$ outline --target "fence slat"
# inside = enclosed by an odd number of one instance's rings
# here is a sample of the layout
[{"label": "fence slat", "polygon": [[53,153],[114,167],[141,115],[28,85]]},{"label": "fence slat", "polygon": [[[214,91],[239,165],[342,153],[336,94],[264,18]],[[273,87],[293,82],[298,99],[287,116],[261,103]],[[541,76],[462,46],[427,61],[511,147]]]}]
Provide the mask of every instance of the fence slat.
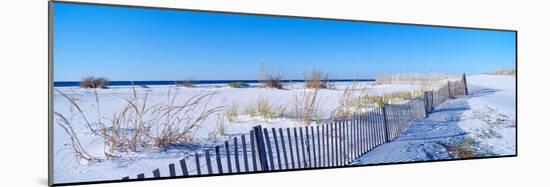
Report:
[{"label": "fence slat", "polygon": [[292,168],[292,169],[296,169],[294,159],[294,155],[292,145],[291,131],[290,128],[287,128],[287,136],[289,145],[290,159],[291,164]]},{"label": "fence slat", "polygon": [[237,137],[235,137],[233,138],[234,142],[233,140],[234,146],[234,156],[236,172],[239,173],[240,171],[239,153],[238,145],[238,141]]},{"label": "fence slat", "polygon": [[217,169],[219,174],[223,174],[224,173],[223,170],[221,158],[220,148],[219,146],[215,146],[215,150],[216,158]]},{"label": "fence slat", "polygon": [[300,139],[302,154],[302,155],[303,164],[304,168],[310,167],[307,164],[305,150],[304,140],[303,135],[303,131],[302,127],[299,127]]},{"label": "fence slat", "polygon": [[372,121],[372,113],[370,112],[368,112],[364,114],[364,122],[367,127],[367,151],[369,151],[372,149],[374,141],[374,133]]},{"label": "fence slat", "polygon": [[282,128],[279,128],[280,141],[281,141],[282,148],[282,152],[284,160],[285,165],[285,169],[290,169],[289,167],[287,153],[284,137],[284,134]]},{"label": "fence slat", "polygon": [[153,173],[152,171],[154,178],[160,178],[161,177],[160,172],[160,170],[159,169],[155,169],[154,171],[153,169]]},{"label": "fence slat", "polygon": [[257,145],[255,144],[256,140],[255,142],[254,132],[252,131],[250,131],[250,138],[251,150],[252,166],[253,171],[257,171],[256,148]]},{"label": "fence slat", "polygon": [[308,163],[308,168],[311,168],[312,164],[311,149],[310,135],[308,126],[303,127],[305,128],[306,138],[305,142],[307,155],[308,160],[307,165]]},{"label": "fence slat", "polygon": [[176,176],[175,166],[172,162],[170,165],[169,163],[169,173],[170,177],[172,177]]},{"label": "fence slat", "polygon": [[344,123],[341,130],[342,136],[341,138],[343,143],[342,146],[342,152],[343,156],[342,161],[343,165],[347,165],[349,162],[350,158],[347,152],[349,147],[348,148],[348,143],[347,139],[348,135],[346,130],[349,125]]},{"label": "fence slat", "polygon": [[142,174],[138,174],[137,177],[139,179],[144,179],[145,177],[144,173],[140,173]]},{"label": "fence slat", "polygon": [[327,128],[327,124],[323,124],[325,125],[321,126],[321,132],[323,135],[322,140],[323,138],[323,157],[322,155],[323,161],[323,167],[328,167],[328,144]]},{"label": "fence slat", "polygon": [[241,135],[241,140],[243,151],[243,159],[245,172],[249,172],[249,169],[248,154],[246,141],[246,137],[245,135]]},{"label": "fence slat", "polygon": [[272,152],[271,142],[270,141],[269,134],[267,130],[268,129],[263,129],[264,133],[264,139],[266,143],[268,157],[269,159],[269,165],[268,170],[273,170],[275,169],[274,160]]},{"label": "fence slat", "polygon": [[299,138],[297,134],[297,128],[292,129],[294,130],[295,145],[296,149],[296,159],[297,157],[296,161],[298,166],[298,168],[302,168],[301,164],[300,155],[299,146],[300,148],[299,144],[300,146],[299,142]]},{"label": "fence slat", "polygon": [[227,165],[228,173],[232,173],[232,169],[231,156],[229,145],[229,143],[230,142],[226,141],[224,143],[226,155],[225,155],[227,163]]},{"label": "fence slat", "polygon": [[317,162],[317,167],[321,167],[321,138],[320,129],[320,125],[318,125],[316,126],[317,136],[317,149],[318,155],[317,153],[318,157]]},{"label": "fence slat", "polygon": [[343,127],[341,126],[344,126],[344,123],[340,123],[337,130],[338,130],[338,135],[339,145],[338,154],[339,152],[339,157],[338,162],[339,160],[339,165],[342,166],[343,164],[343,160],[344,156],[342,151],[343,149],[343,144],[342,137],[343,139],[342,131]]},{"label": "fence slat", "polygon": [[205,158],[207,166],[207,170],[208,174],[211,174],[209,175],[213,174],[212,169],[210,154],[210,152],[207,148],[207,150],[205,150]]},{"label": "fence slat", "polygon": [[330,150],[331,154],[331,166],[336,166],[335,163],[336,159],[335,158],[335,147],[334,140],[335,142],[334,137],[335,139],[334,134],[334,129],[335,123],[331,123],[330,128],[330,136],[331,146]]},{"label": "fence slat", "polygon": [[311,130],[311,149],[312,147],[311,151],[313,152],[313,167],[317,167],[317,159],[314,157],[317,157],[317,153],[315,151],[315,130],[312,125]]},{"label": "fence slat", "polygon": [[184,159],[182,159],[178,162],[180,162],[180,166],[182,171],[182,175],[184,176],[188,176],[189,175],[187,167],[186,160]]},{"label": "fence slat", "polygon": [[200,165],[199,154],[197,153],[195,153],[195,159],[196,169],[197,175],[201,175],[201,170]]},{"label": "fence slat", "polygon": [[281,170],[282,170],[281,157],[279,147],[277,136],[276,129],[274,128],[272,128],[272,133],[274,141],[275,146],[275,150],[277,158],[278,169]]}]

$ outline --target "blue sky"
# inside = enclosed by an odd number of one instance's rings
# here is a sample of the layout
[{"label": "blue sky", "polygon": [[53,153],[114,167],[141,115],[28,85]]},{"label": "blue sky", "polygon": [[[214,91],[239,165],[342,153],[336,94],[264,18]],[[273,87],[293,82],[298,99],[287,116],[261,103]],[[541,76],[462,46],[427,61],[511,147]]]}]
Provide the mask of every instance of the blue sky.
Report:
[{"label": "blue sky", "polygon": [[76,81],[87,75],[104,76],[111,80],[212,80],[257,79],[259,63],[263,59],[266,71],[281,71],[287,79],[300,79],[303,71],[314,68],[329,72],[338,78],[372,78],[378,73],[409,72],[476,73],[487,72],[495,69],[515,66],[515,33],[511,32],[416,26],[405,25],[289,18],[181,11],[114,7],[55,3],[54,10],[54,81]]}]

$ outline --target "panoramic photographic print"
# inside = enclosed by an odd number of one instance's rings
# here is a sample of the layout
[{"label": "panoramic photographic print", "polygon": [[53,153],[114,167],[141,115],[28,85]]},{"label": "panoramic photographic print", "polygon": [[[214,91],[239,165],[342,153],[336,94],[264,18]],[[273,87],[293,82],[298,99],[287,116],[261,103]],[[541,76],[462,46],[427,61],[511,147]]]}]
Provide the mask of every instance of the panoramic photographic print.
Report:
[{"label": "panoramic photographic print", "polygon": [[295,170],[508,156],[516,156],[516,31],[511,31],[293,17],[116,6],[56,2],[51,4],[51,68],[52,84],[51,93],[50,179],[52,184],[68,184],[178,177],[185,177]]}]

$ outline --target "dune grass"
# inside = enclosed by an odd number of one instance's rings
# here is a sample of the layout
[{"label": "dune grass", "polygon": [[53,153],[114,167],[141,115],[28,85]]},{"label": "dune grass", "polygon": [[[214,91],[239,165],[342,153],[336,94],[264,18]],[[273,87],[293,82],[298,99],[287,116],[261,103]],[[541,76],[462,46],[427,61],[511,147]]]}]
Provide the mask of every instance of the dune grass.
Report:
[{"label": "dune grass", "polygon": [[320,70],[313,68],[315,69],[313,69],[309,71],[305,71],[303,74],[304,84],[304,88],[311,88],[320,89],[318,88],[332,89],[335,87],[334,82],[331,82],[330,77],[331,77],[329,73],[320,71]]},{"label": "dune grass", "polygon": [[66,94],[58,90],[56,92],[71,103],[71,105],[77,109],[77,114],[83,123],[73,123],[67,120],[65,115],[55,112],[57,124],[66,130],[71,139],[70,145],[77,156],[88,160],[100,158],[96,155],[91,155],[87,153],[86,148],[81,145],[79,140],[81,135],[74,133],[74,128],[78,128],[83,125],[92,135],[102,139],[105,143],[104,155],[108,158],[113,157],[119,157],[128,152],[138,152],[151,147],[163,148],[175,144],[189,143],[193,141],[195,137],[195,132],[209,116],[221,110],[221,107],[210,107],[209,103],[215,93],[198,94],[184,100],[179,100],[177,92],[172,94],[170,88],[167,95],[167,101],[152,105],[149,104],[147,92],[143,97],[139,97],[134,88],[133,91],[133,97],[123,99],[126,105],[117,112],[113,112],[111,119],[103,119],[101,104],[97,90],[94,90],[96,110],[93,112],[83,111],[78,101]]},{"label": "dune grass", "polygon": [[291,110],[292,114],[288,115],[305,125],[309,125],[310,121],[314,120],[317,121],[320,115],[319,112],[320,111],[319,106],[319,88],[313,88],[309,89],[304,89],[299,91],[295,93]]},{"label": "dune grass", "polygon": [[109,82],[107,78],[101,77],[87,76],[83,78],[82,78],[80,82],[80,87],[83,88],[107,88],[107,87],[109,84]]}]

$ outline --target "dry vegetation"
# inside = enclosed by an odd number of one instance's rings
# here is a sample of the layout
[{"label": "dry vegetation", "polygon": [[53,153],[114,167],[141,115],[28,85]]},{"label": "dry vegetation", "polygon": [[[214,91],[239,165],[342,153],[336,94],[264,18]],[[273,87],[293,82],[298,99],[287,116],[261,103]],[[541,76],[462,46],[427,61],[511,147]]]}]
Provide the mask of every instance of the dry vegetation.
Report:
[{"label": "dry vegetation", "polygon": [[107,87],[109,83],[108,79],[101,77],[88,76],[83,78],[82,79],[80,82],[80,87],[83,88],[107,88]]},{"label": "dry vegetation", "polygon": [[382,84],[415,84],[428,85],[428,86],[439,82],[439,81],[453,77],[457,77],[455,76],[451,76],[446,74],[436,73],[396,73],[392,74],[380,74],[376,76],[375,80],[375,84],[379,85]]},{"label": "dry vegetation", "polygon": [[349,118],[361,110],[359,109],[366,106],[361,104],[360,100],[362,95],[366,95],[366,88],[359,88],[359,84],[355,81],[354,81],[344,89],[344,91],[340,97],[337,107],[332,111],[330,119],[344,119]]},{"label": "dry vegetation", "polygon": [[303,73],[304,83],[304,87],[307,88],[317,88],[315,89],[324,88],[333,89],[334,87],[334,83],[330,81],[330,74],[325,72],[323,72],[314,68],[314,69],[310,71],[306,71]]},{"label": "dry vegetation", "polygon": [[185,81],[180,81],[176,83],[176,86],[179,87],[193,87],[194,85],[193,81],[189,80],[183,80]]},{"label": "dry vegetation", "polygon": [[514,68],[507,68],[503,69],[499,69],[495,70],[492,72],[491,72],[487,74],[494,75],[502,75],[515,76],[516,74],[516,69]]},{"label": "dry vegetation", "polygon": [[476,157],[476,150],[475,145],[476,147],[475,140],[472,138],[462,138],[459,143],[439,143],[455,158],[472,158]]},{"label": "dry vegetation", "polygon": [[280,71],[276,73],[269,73],[265,71],[265,65],[263,61],[259,63],[260,64],[258,72],[258,79],[261,84],[262,87],[267,88],[273,88],[282,89],[283,87],[282,82],[281,82],[283,77],[282,73]]},{"label": "dry vegetation", "polygon": [[133,97],[129,99],[124,99],[127,104],[118,112],[114,113],[110,119],[103,119],[101,112],[100,100],[96,90],[93,91],[96,99],[96,114],[88,116],[74,98],[57,90],[59,94],[70,102],[73,107],[77,109],[77,115],[79,115],[84,124],[74,124],[69,122],[65,116],[59,113],[55,113],[57,124],[63,128],[71,138],[71,146],[76,155],[87,160],[97,159],[97,156],[93,156],[87,153],[86,149],[80,144],[79,135],[74,132],[74,128],[84,125],[91,134],[104,140],[105,144],[104,153],[108,158],[113,157],[124,156],[122,154],[130,152],[137,152],[147,148],[154,147],[161,148],[175,144],[189,143],[193,141],[195,132],[208,117],[222,108],[220,107],[210,107],[209,102],[215,93],[201,94],[193,96],[180,102],[177,93],[172,94],[169,89],[166,102],[150,105],[147,98],[147,92],[143,97],[139,97],[134,88]]},{"label": "dry vegetation", "polygon": [[235,119],[239,114],[239,105],[235,102],[229,105],[226,105],[225,108],[224,113],[225,111],[225,116],[229,122],[233,122]]},{"label": "dry vegetation", "polygon": [[257,116],[261,117],[266,120],[282,116],[286,109],[284,106],[277,106],[273,104],[272,104],[264,97],[260,96],[254,101],[244,106],[244,113],[248,115],[253,117]]},{"label": "dry vegetation", "polygon": [[476,158],[490,156],[495,156],[490,147],[486,145],[482,145],[477,142],[474,138],[468,136],[464,137],[460,137],[449,142],[439,142],[439,144],[443,146],[451,155],[454,158]]},{"label": "dry vegetation", "polygon": [[306,89],[302,90],[295,94],[291,111],[292,113],[290,116],[301,122],[307,126],[312,119],[318,121],[319,116],[319,98],[318,94],[319,90],[318,88],[314,88],[310,89]]}]

